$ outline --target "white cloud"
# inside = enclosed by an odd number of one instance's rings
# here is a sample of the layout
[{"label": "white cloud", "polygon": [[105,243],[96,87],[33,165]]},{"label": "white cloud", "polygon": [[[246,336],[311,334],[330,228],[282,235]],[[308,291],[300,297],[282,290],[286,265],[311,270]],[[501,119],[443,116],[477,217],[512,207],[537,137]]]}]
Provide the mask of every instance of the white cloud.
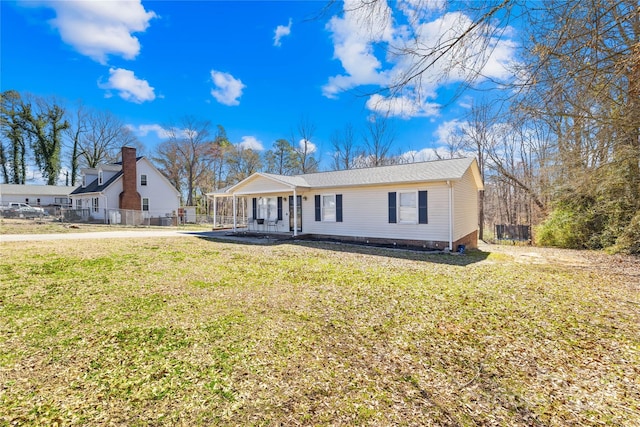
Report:
[{"label": "white cloud", "polygon": [[406,119],[413,117],[434,117],[439,115],[440,105],[435,103],[421,102],[417,99],[413,99],[407,96],[387,97],[378,94],[374,94],[366,101],[366,106],[369,110],[392,117],[399,117]]},{"label": "white cloud", "polygon": [[240,104],[239,99],[242,95],[243,89],[246,87],[241,80],[234,78],[231,74],[213,70],[211,70],[211,77],[215,86],[215,88],[211,90],[211,94],[219,103],[230,106],[236,106]]},{"label": "white cloud", "polygon": [[98,86],[102,89],[107,90],[106,97],[112,96],[110,90],[118,91],[118,95],[124,100],[136,103],[142,103],[146,101],[153,101],[155,98],[154,88],[150,86],[147,80],[139,79],[135,76],[133,71],[120,68],[109,68],[110,77],[106,83],[102,83],[98,82]]},{"label": "white cloud", "polygon": [[281,46],[281,38],[287,36],[291,34],[292,23],[292,19],[290,18],[287,26],[279,25],[276,28],[274,32],[274,41],[273,45],[278,47]]},{"label": "white cloud", "polygon": [[332,38],[334,46],[334,58],[340,60],[346,74],[330,77],[328,83],[322,87],[323,95],[329,98],[336,98],[338,93],[360,85],[374,84],[382,85],[389,80],[385,72],[380,71],[382,64],[375,55],[372,42],[390,41],[393,32],[390,11],[385,1],[378,2],[375,10],[376,14],[372,17],[362,15],[367,12],[352,1],[346,1],[344,7],[345,12],[342,18],[333,16],[327,25],[327,29],[332,32]]},{"label": "white cloud", "polygon": [[303,139],[301,139],[298,144],[298,151],[302,153],[305,153],[305,144],[306,146],[306,154],[312,154],[316,152],[317,151],[317,147],[314,143],[309,140]]},{"label": "white cloud", "polygon": [[152,11],[147,12],[139,0],[131,1],[68,1],[47,1],[43,3],[56,11],[56,17],[50,20],[51,25],[58,30],[63,41],[72,46],[80,53],[91,58],[100,63],[106,64],[107,55],[116,55],[128,59],[134,59],[140,51],[140,41],[131,34],[143,32],[148,28],[150,20],[158,16]]},{"label": "white cloud", "polygon": [[444,145],[451,141],[454,136],[461,133],[469,128],[469,123],[465,121],[461,121],[457,119],[446,121],[440,124],[434,132],[434,136],[437,136],[437,143]]},{"label": "white cloud", "polygon": [[[489,35],[496,29],[487,25],[477,27],[448,50],[443,49],[443,43],[455,40],[467,32],[473,20],[463,12],[444,13],[444,1],[402,0],[394,4],[393,10],[385,0],[370,3],[372,7],[354,4],[353,0],[345,2],[342,17],[333,16],[326,27],[331,32],[334,46],[334,58],[340,60],[345,73],[329,77],[322,89],[324,97],[335,98],[343,91],[367,85],[384,88],[400,83],[405,92],[387,96],[373,95],[367,103],[367,108],[377,112],[386,112],[392,115],[407,118],[419,116],[433,116],[437,114],[438,104],[433,102],[437,99],[439,90],[447,85],[463,82],[478,82],[486,78],[503,79],[513,77],[508,70],[514,60],[516,45],[506,37],[512,36],[511,29],[506,29],[501,40]],[[406,82],[406,76],[418,75],[417,79]],[[438,58],[433,64],[427,58]],[[401,18],[394,20],[394,13]],[[405,52],[417,52],[413,56]]]},{"label": "white cloud", "polygon": [[252,136],[243,136],[241,142],[238,143],[237,146],[242,149],[251,149],[256,151],[260,151],[264,150],[264,147],[261,141],[260,141],[256,138]]},{"label": "white cloud", "polygon": [[125,126],[131,131],[138,136],[142,137],[146,137],[150,133],[155,133],[158,138],[162,139],[166,139],[170,137],[171,133],[165,128],[158,124],[147,124],[135,126],[130,124]]}]

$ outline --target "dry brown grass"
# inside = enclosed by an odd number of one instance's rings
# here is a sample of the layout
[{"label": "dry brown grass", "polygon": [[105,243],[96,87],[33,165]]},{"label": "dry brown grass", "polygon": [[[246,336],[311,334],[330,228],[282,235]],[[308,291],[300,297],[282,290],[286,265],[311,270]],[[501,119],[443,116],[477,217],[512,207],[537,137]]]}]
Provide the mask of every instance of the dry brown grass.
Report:
[{"label": "dry brown grass", "polygon": [[224,243],[195,238],[153,238],[134,241],[68,241],[2,244],[0,269],[0,424],[127,425],[503,425],[507,426],[640,425],[640,296],[633,270],[614,271],[567,262],[567,257],[541,256],[544,262],[529,262],[526,252],[476,252],[460,257],[315,243],[268,245]]}]

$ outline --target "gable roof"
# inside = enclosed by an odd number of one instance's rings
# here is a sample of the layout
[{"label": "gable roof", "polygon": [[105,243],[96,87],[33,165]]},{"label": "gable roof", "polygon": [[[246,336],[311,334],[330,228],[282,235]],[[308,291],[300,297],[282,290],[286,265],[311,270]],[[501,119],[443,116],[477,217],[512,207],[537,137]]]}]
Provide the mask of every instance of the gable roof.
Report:
[{"label": "gable roof", "polygon": [[[122,161],[101,165],[96,168],[89,168],[81,170],[86,173],[88,171],[92,172],[92,175],[97,174],[98,169],[113,171],[119,171],[101,185],[98,185],[98,179],[95,179],[85,187],[80,186],[70,193],[70,195],[75,195],[95,193],[99,193],[105,190],[116,181],[121,178],[123,174],[122,169]],[[168,185],[175,193],[179,195],[179,193],[167,178],[147,159],[143,156],[136,157],[136,164],[144,159]]]},{"label": "gable roof", "polygon": [[107,188],[122,176],[123,172],[121,170],[115,174],[108,180],[101,185],[98,185],[98,179],[94,180],[85,187],[80,186],[70,193],[72,195],[84,194],[89,193],[97,193],[101,192]]},{"label": "gable roof", "polygon": [[247,184],[261,177],[292,188],[326,188],[391,184],[404,183],[455,181],[461,179],[468,169],[472,168],[474,178],[479,189],[483,187],[475,158],[457,158],[459,159],[440,160],[355,169],[315,173],[291,176],[263,173],[256,173],[227,189],[225,193],[235,193]]}]

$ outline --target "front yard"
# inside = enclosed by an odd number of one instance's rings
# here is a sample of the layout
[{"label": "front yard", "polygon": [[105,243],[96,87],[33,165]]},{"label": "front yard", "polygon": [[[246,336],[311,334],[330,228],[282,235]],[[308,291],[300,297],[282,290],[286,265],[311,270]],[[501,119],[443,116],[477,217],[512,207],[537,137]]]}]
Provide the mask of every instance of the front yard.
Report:
[{"label": "front yard", "polygon": [[640,425],[640,277],[632,259],[583,253],[540,257],[527,248],[494,247],[460,256],[439,255],[320,243],[249,245],[185,237],[95,241],[8,242],[0,245],[0,425],[72,424],[167,425],[501,425],[505,426]]}]

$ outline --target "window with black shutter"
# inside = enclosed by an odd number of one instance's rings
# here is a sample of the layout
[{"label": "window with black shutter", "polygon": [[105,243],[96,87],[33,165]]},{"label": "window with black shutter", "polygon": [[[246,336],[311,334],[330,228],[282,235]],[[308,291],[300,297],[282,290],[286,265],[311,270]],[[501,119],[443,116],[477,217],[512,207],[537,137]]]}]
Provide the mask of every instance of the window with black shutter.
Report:
[{"label": "window with black shutter", "polygon": [[428,224],[427,207],[427,191],[418,191],[418,212],[419,224]]},{"label": "window with black shutter", "polygon": [[315,221],[321,221],[321,197],[320,195],[316,195],[314,196],[315,204]]},{"label": "window with black shutter", "polygon": [[396,196],[396,192],[389,192],[388,195],[388,222],[391,223],[397,223],[397,215]]}]

